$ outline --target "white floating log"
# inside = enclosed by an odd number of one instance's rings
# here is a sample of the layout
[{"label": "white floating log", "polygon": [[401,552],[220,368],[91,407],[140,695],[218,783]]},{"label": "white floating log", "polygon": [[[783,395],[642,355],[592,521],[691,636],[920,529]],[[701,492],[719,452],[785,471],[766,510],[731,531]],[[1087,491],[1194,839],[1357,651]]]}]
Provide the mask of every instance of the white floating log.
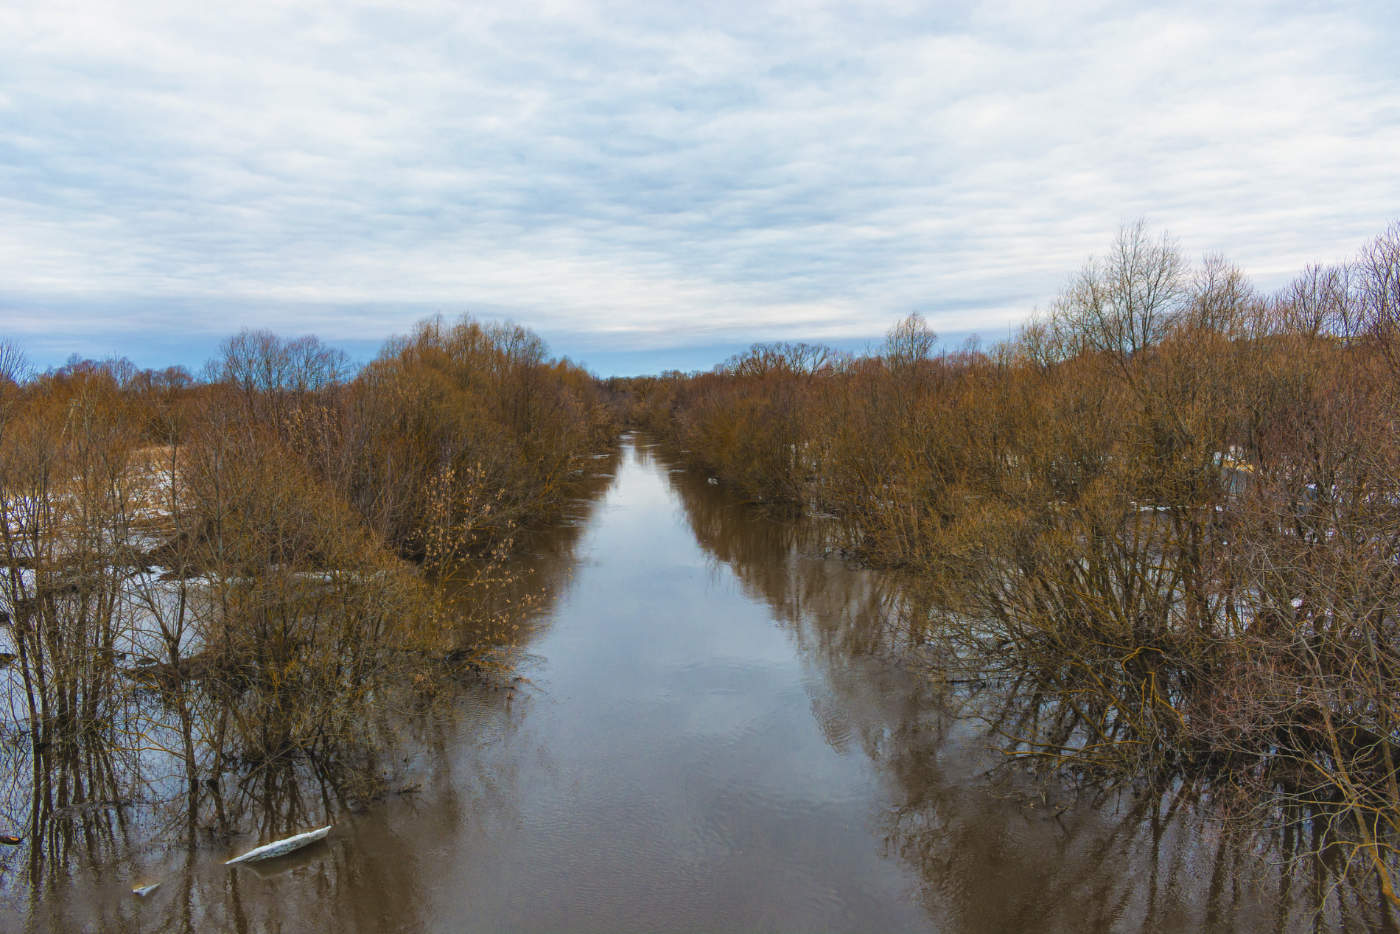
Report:
[{"label": "white floating log", "polygon": [[255,848],[241,855],[226,861],[225,865],[257,861],[278,857],[292,852],[325,838],[333,825],[327,826]]}]

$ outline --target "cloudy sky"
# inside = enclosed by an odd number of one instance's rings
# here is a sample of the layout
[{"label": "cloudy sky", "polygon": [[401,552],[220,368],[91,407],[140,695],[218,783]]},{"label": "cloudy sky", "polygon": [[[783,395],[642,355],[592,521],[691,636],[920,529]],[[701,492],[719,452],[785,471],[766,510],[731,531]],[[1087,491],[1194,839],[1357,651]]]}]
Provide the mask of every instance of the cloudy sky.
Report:
[{"label": "cloudy sky", "polygon": [[1002,337],[1133,219],[1173,233],[1188,256],[1221,251],[1270,289],[1308,261],[1345,259],[1400,215],[1400,14],[1392,1],[1144,4],[1090,0],[1004,0],[980,3],[546,2],[122,2],[6,0],[0,10],[0,332],[45,366],[71,354],[126,354],[142,365],[201,362],[220,338],[243,326],[316,334],[361,356],[429,312],[515,319],[601,373],[706,367],[752,339],[823,339],[855,347],[917,309],[943,334]]}]

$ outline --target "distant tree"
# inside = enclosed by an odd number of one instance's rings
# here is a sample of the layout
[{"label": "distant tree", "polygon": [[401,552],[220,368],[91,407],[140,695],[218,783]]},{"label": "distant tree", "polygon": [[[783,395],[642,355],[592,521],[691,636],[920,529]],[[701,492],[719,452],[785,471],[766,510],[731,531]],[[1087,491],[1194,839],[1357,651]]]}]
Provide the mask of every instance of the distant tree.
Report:
[{"label": "distant tree", "polygon": [[1056,307],[1063,325],[1080,337],[1087,349],[1108,354],[1121,363],[1161,341],[1187,302],[1186,266],[1174,242],[1165,234],[1156,239],[1150,238],[1142,221],[1121,229],[1107,257],[1089,262]]},{"label": "distant tree", "polygon": [[1313,264],[1306,267],[1303,273],[1296,277],[1279,298],[1275,317],[1287,331],[1313,337],[1330,334],[1348,337],[1353,335],[1359,323],[1352,298],[1351,271],[1346,265],[1326,266]]},{"label": "distant tree", "polygon": [[1393,371],[1400,375],[1400,222],[1396,222],[1365,248],[1356,266],[1357,274],[1356,286],[1360,295],[1364,324],[1371,337],[1375,340]]},{"label": "distant tree", "polygon": [[884,347],[884,359],[891,368],[899,370],[915,367],[932,358],[937,342],[937,334],[931,329],[922,315],[916,312],[908,315],[888,331]]}]

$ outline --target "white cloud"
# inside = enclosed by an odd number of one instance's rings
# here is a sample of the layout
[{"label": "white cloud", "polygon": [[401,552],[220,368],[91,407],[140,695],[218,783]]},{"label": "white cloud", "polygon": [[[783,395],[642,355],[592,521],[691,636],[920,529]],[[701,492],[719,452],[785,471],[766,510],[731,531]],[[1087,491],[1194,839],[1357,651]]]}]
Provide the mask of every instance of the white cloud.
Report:
[{"label": "white cloud", "polygon": [[1051,297],[1082,260],[1137,215],[1171,229],[1189,252],[1225,252],[1269,287],[1309,260],[1343,258],[1393,218],[1400,200],[1392,153],[1400,150],[1400,78],[1388,59],[1400,29],[1384,5],[1302,6],[1202,3],[1132,8],[1090,0],[1080,3],[1001,2],[934,14],[925,5],[723,4],[686,12],[665,4],[238,3],[217,13],[173,3],[10,3],[0,10],[0,314],[0,330],[46,339],[127,319],[139,340],[140,303],[219,303],[194,329],[222,333],[244,323],[319,330],[329,338],[383,337],[426,307],[496,308],[531,326],[645,346],[679,334],[698,342],[777,336],[850,337],[878,334],[893,318],[918,307],[944,329],[997,331]]}]

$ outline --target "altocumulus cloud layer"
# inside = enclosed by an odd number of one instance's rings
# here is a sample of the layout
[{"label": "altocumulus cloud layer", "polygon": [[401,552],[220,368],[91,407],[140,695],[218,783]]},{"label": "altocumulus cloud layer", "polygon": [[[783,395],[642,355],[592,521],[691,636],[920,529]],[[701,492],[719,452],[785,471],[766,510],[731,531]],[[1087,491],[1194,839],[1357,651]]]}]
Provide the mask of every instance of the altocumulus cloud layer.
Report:
[{"label": "altocumulus cloud layer", "polygon": [[920,309],[939,330],[1001,336],[1136,216],[1171,231],[1189,253],[1225,252],[1267,288],[1308,261],[1344,258],[1400,213],[1400,70],[1393,61],[1400,34],[1393,4],[1024,2],[936,3],[442,3],[247,2],[220,4],[8,0],[0,13],[0,331],[42,360],[70,353],[128,353],[142,363],[169,362],[173,336],[196,346],[247,324],[369,346],[431,311],[508,316],[549,336],[555,349],[592,361],[627,351],[630,369],[669,365],[661,348],[785,337],[849,340],[878,336],[895,317]]}]

